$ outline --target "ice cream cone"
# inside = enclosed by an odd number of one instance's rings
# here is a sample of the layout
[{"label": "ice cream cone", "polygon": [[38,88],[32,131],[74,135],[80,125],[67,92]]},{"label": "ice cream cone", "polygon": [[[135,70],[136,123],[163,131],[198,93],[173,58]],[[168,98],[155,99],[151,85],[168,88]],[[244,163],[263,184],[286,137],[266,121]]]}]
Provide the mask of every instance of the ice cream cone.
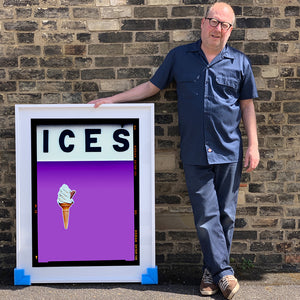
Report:
[{"label": "ice cream cone", "polygon": [[69,215],[69,208],[74,204],[72,203],[68,203],[64,202],[66,203],[59,203],[60,207],[61,205],[63,215],[64,227],[66,229],[68,229]]}]

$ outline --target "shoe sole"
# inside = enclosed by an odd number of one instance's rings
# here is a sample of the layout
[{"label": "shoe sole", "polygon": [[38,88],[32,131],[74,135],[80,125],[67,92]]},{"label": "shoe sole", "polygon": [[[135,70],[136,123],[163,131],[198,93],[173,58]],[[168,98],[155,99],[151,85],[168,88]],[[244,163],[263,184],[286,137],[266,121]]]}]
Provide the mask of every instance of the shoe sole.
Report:
[{"label": "shoe sole", "polygon": [[200,290],[201,295],[204,296],[211,296],[215,294],[220,290],[218,289],[214,291],[202,291]]},{"label": "shoe sole", "polygon": [[218,289],[214,291],[202,291],[200,290],[201,295],[206,296],[210,296],[216,294],[218,291]]},{"label": "shoe sole", "polygon": [[229,300],[231,300],[238,291],[240,286],[239,285],[238,281],[237,284],[233,290],[232,291],[227,298]]}]

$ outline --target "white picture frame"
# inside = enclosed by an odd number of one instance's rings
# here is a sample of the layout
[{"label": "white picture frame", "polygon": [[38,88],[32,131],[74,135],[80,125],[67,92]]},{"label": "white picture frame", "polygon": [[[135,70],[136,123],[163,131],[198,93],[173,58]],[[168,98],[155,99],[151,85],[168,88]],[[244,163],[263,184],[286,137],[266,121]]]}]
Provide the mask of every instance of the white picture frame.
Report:
[{"label": "white picture frame", "polygon": [[[154,153],[154,104],[106,104],[96,109],[91,104],[65,104],[41,105],[15,105],[16,160],[16,252],[15,285],[29,285],[33,283],[66,283],[97,282],[140,282],[144,284],[158,284],[157,269],[155,262],[155,194],[154,187],[155,183],[154,176],[155,172]],[[138,252],[133,264],[125,264],[116,262],[112,259],[112,264],[104,262],[103,264],[94,263],[84,259],[78,265],[66,261],[66,265],[54,264],[35,263],[34,254],[37,235],[33,231],[37,209],[33,207],[33,199],[37,192],[34,185],[36,167],[33,152],[38,157],[34,144],[38,148],[39,141],[36,132],[38,127],[34,127],[35,120],[39,120],[45,126],[49,120],[51,126],[55,121],[59,124],[72,123],[75,119],[77,125],[83,123],[82,127],[86,127],[86,120],[100,120],[100,125],[110,119],[112,124],[117,120],[137,120],[138,128],[138,185],[136,199],[138,199],[138,234],[135,238],[135,244]],[[96,139],[92,136],[90,140],[94,144]],[[41,225],[36,224],[37,228]]]}]

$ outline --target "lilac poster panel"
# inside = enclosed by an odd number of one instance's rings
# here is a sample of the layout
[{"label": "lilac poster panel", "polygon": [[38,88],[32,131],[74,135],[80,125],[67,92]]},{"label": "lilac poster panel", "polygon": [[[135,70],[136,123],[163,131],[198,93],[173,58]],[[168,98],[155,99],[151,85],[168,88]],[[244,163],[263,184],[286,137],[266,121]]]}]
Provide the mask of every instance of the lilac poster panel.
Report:
[{"label": "lilac poster panel", "polygon": [[108,124],[99,121],[94,124],[50,124],[34,125],[36,143],[34,184],[36,184],[36,194],[34,198],[35,215],[33,219],[35,224],[36,240],[33,249],[33,261],[37,266],[66,265],[104,264],[112,265],[137,263],[138,259],[137,247],[138,243],[137,205],[135,189],[137,175],[136,168],[136,146],[134,140],[135,125]]}]

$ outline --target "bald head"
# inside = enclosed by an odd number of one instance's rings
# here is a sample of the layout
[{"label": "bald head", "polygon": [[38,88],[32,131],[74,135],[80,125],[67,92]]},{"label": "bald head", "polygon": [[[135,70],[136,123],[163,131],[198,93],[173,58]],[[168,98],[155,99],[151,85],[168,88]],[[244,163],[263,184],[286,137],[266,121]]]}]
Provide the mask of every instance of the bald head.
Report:
[{"label": "bald head", "polygon": [[217,2],[210,7],[209,7],[206,13],[206,17],[208,17],[210,14],[211,13],[215,11],[222,11],[232,16],[232,20],[231,24],[234,24],[235,22],[235,14],[233,8],[228,4],[224,2]]}]

